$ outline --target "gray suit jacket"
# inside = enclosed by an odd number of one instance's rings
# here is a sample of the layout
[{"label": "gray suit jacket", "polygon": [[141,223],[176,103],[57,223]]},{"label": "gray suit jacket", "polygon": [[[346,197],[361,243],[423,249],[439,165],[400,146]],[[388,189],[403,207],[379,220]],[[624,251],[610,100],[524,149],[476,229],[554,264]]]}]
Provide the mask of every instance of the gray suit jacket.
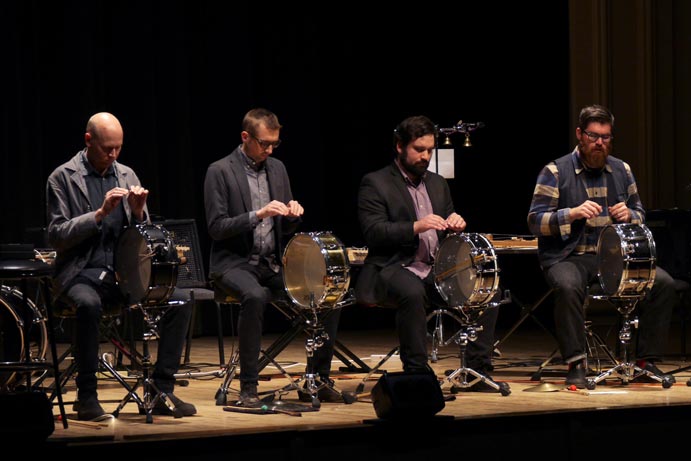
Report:
[{"label": "gray suit jacket", "polygon": [[[47,181],[46,194],[48,229],[48,242],[56,251],[54,282],[54,295],[58,296],[80,272],[88,262],[101,230],[95,219],[95,213],[103,203],[91,203],[84,178],[88,173],[80,158],[86,150],[82,150],[65,163],[59,166],[52,172]],[[128,189],[134,185],[140,185],[139,179],[132,169],[116,161],[114,167],[119,186]],[[131,210],[127,201],[122,200],[128,223],[132,222]],[[144,207],[145,219],[149,222],[148,208]]]},{"label": "gray suit jacket", "polygon": [[[355,290],[357,301],[366,304],[381,304],[384,298],[386,284],[394,269],[412,263],[419,244],[419,237],[413,233],[413,224],[417,219],[414,203],[407,189],[405,181],[397,165],[393,162],[387,166],[364,176],[360,184],[358,196],[358,216],[361,228],[368,250],[368,254],[359,275]],[[427,172],[425,183],[435,214],[446,218],[455,210],[446,178],[432,172]],[[445,232],[438,232],[439,242],[443,240]]]},{"label": "gray suit jacket", "polygon": [[[226,271],[248,261],[253,245],[253,228],[250,222],[250,213],[252,209],[250,190],[241,150],[238,146],[231,154],[213,163],[208,167],[204,183],[204,200],[208,231],[212,239],[210,257],[210,277],[215,280]],[[268,157],[265,163],[271,199],[287,203],[293,199],[288,175],[284,163],[274,157]],[[276,260],[280,265],[283,249],[283,239],[293,233],[301,221],[299,218],[276,217],[274,219],[274,235]]]}]

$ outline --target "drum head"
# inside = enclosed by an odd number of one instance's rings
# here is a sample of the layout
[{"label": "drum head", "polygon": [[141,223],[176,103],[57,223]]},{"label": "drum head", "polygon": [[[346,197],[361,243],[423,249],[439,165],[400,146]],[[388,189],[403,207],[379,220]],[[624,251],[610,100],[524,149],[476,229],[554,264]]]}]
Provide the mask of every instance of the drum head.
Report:
[{"label": "drum head", "polygon": [[344,248],[340,241],[330,233],[299,233],[292,238],[285,249],[283,258],[285,287],[288,294],[295,303],[305,308],[317,308],[332,307],[341,300],[349,285],[349,269]]},{"label": "drum head", "polygon": [[494,295],[498,287],[498,281],[495,252],[489,242],[482,234],[450,234],[442,241],[436,254],[434,268],[435,284],[443,299],[452,307],[457,307],[472,304],[482,304],[488,302]]},{"label": "drum head", "polygon": [[605,294],[612,296],[618,291],[624,272],[624,264],[625,248],[622,247],[622,241],[615,227],[608,226],[603,229],[600,235],[598,243],[598,266],[600,283]]},{"label": "drum head", "polygon": [[172,240],[165,229],[156,225],[142,225],[125,228],[119,237],[115,258],[115,267],[119,286],[126,300],[131,303],[137,303],[142,302],[146,304],[166,302],[173,290],[175,285],[179,260]]}]

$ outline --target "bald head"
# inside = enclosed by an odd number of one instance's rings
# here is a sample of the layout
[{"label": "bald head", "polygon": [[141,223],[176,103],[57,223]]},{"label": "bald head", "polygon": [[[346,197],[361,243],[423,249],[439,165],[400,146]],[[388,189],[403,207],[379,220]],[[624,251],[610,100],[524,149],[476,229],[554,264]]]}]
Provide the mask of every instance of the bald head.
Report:
[{"label": "bald head", "polygon": [[102,175],[118,157],[123,143],[123,129],[118,119],[112,114],[106,112],[102,112],[93,115],[87,123],[85,137],[84,137],[87,148],[87,157],[92,166]]},{"label": "bald head", "polygon": [[122,138],[123,132],[122,127],[118,119],[113,115],[107,112],[101,112],[91,116],[87,123],[86,129],[86,133],[91,135],[92,138],[100,138],[107,135],[109,133],[112,135],[118,135]]}]

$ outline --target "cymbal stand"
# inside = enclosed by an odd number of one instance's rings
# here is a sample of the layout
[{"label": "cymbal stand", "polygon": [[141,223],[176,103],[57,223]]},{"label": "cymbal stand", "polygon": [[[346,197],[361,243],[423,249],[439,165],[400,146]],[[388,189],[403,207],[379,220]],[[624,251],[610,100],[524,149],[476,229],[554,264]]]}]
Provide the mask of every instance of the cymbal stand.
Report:
[{"label": "cymbal stand", "polygon": [[[620,298],[607,298],[607,299],[617,306],[617,311],[622,315],[622,321],[619,333],[619,340],[622,345],[623,357],[623,361],[618,363],[613,367],[601,373],[597,377],[587,379],[586,386],[589,390],[595,389],[596,385],[617,371],[623,384],[626,385],[631,381],[641,376],[645,375],[662,384],[662,387],[666,389],[671,387],[673,383],[670,375],[659,375],[650,371],[640,368],[630,359],[629,348],[632,336],[632,329],[638,328],[638,318],[629,318],[637,303],[641,297],[624,297]],[[594,298],[606,298],[604,297],[594,296]]]},{"label": "cymbal stand", "polygon": [[[171,402],[166,393],[161,392],[153,381],[152,372],[153,366],[149,349],[149,341],[158,339],[157,323],[166,312],[168,307],[179,302],[171,302],[165,305],[160,305],[144,308],[140,303],[132,307],[141,308],[143,315],[144,327],[141,358],[141,374],[134,386],[130,386],[114,368],[105,361],[105,365],[113,375],[128,391],[112,415],[117,418],[119,413],[130,400],[134,400],[138,404],[140,411],[145,413],[147,423],[153,423],[152,410],[160,400],[169,408],[175,418],[182,418],[182,412]],[[143,389],[143,398],[138,395],[136,391],[141,385]]]},{"label": "cymbal stand", "polygon": [[446,380],[450,382],[454,388],[469,388],[482,381],[502,394],[502,396],[508,396],[511,392],[508,384],[504,382],[499,383],[471,368],[467,367],[466,358],[467,345],[469,341],[475,341],[477,338],[477,333],[482,330],[482,326],[477,326],[477,321],[487,307],[494,308],[505,302],[503,300],[498,302],[490,302],[483,306],[476,307],[462,306],[457,308],[462,315],[461,327],[452,339],[459,345],[460,351],[460,367],[448,374]]}]

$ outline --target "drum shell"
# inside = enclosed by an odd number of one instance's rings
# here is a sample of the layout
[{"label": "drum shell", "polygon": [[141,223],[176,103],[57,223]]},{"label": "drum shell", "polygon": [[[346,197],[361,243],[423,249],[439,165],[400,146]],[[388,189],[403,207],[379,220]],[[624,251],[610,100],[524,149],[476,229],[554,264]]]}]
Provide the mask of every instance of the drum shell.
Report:
[{"label": "drum shell", "polygon": [[144,306],[165,304],[175,289],[180,261],[173,241],[166,229],[160,225],[141,224],[125,228],[119,237],[115,257],[115,267],[118,284],[123,295],[130,305],[139,304]]},{"label": "drum shell", "polygon": [[651,288],[654,282],[656,270],[656,251],[655,244],[651,231],[643,224],[622,223],[608,225],[602,230],[598,239],[597,254],[598,278],[604,294],[611,297],[641,297]]},{"label": "drum shell", "polygon": [[347,292],[350,282],[350,267],[343,244],[336,236],[329,232],[312,232],[308,233],[298,233],[294,235],[286,246],[283,256],[283,275],[286,292],[293,302],[303,308],[334,308]]},{"label": "drum shell", "polygon": [[484,235],[476,233],[451,233],[440,244],[435,255],[434,267],[435,283],[437,289],[444,300],[452,307],[471,306],[481,306],[489,303],[496,294],[499,286],[499,272],[496,255],[493,247],[489,241]]},{"label": "drum shell", "polygon": [[[45,318],[32,301],[28,298],[28,312],[26,312],[27,307],[24,303],[22,292],[3,285],[0,289],[0,336],[2,340],[0,344],[0,362],[18,364],[26,361],[25,338],[25,330],[28,332],[28,336],[30,351],[31,362],[41,362],[45,360],[48,345],[47,330],[45,322]],[[25,372],[0,372],[0,390],[11,390],[18,384],[22,383],[22,377],[26,378]],[[29,317],[31,321],[27,330],[22,328],[23,319]],[[34,371],[34,375],[42,372]]]}]

